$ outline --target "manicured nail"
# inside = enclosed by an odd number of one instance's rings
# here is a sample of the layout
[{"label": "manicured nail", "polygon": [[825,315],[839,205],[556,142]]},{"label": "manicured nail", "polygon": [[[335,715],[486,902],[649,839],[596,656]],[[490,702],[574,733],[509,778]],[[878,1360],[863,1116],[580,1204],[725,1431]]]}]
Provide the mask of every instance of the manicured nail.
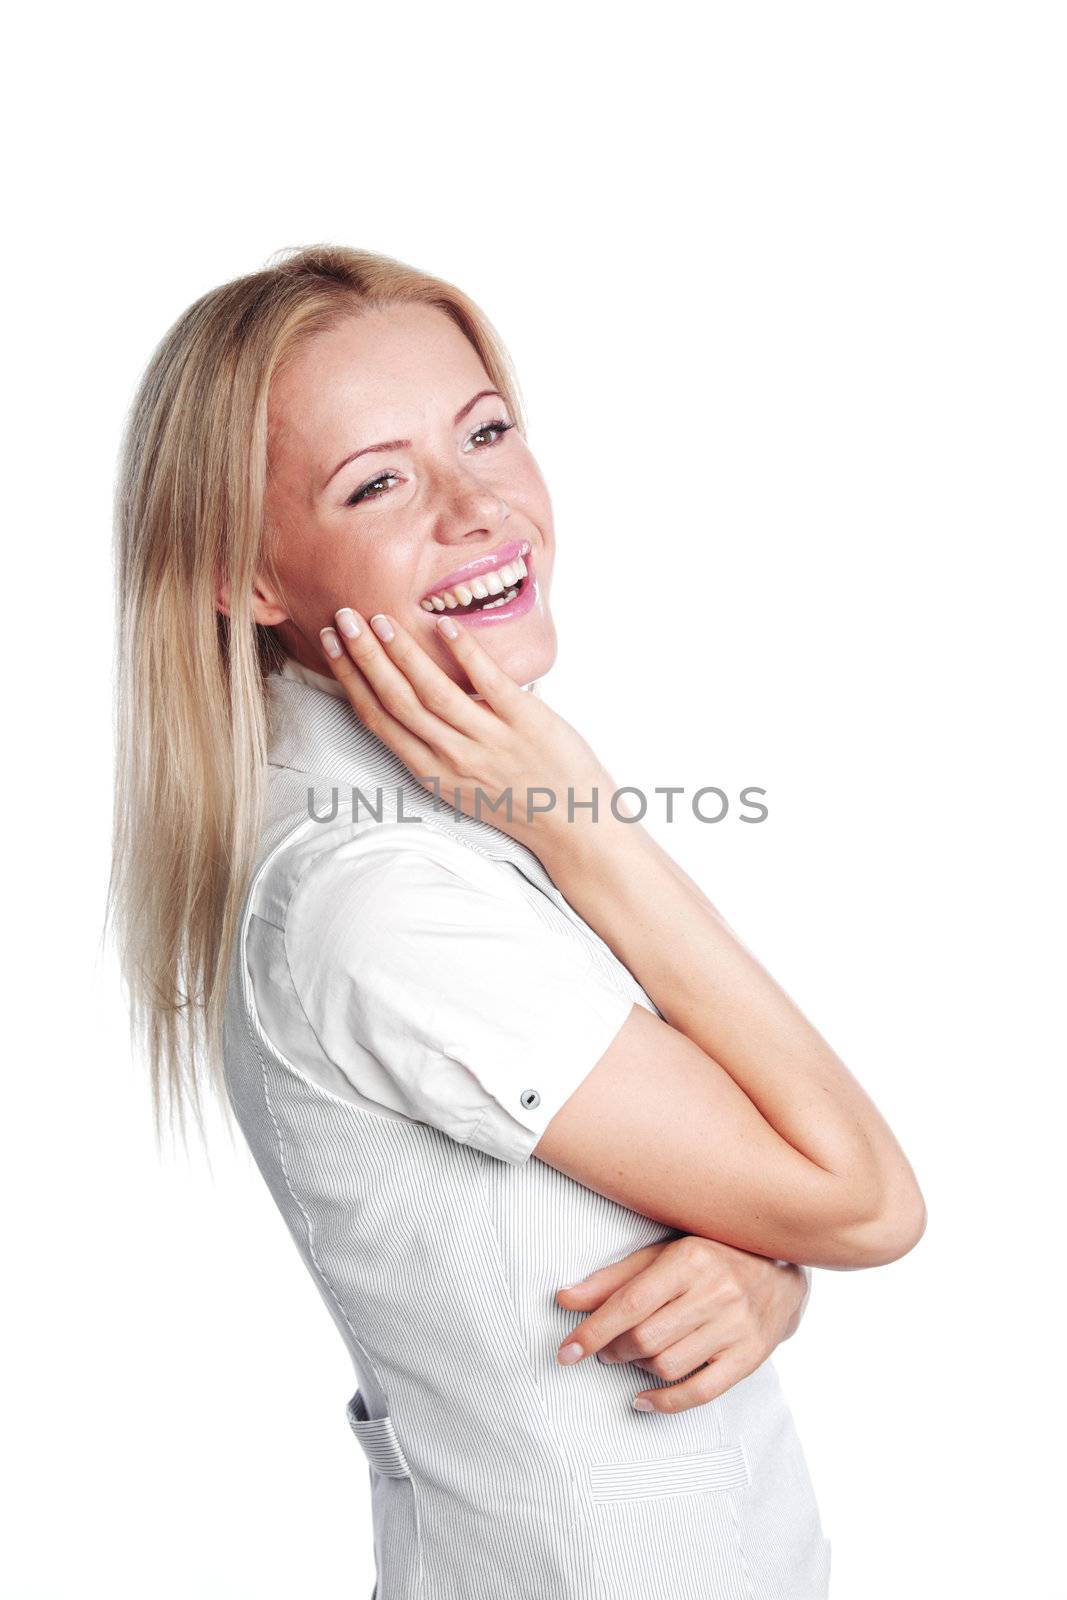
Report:
[{"label": "manicured nail", "polygon": [[337,634],[332,627],[325,627],[320,630],[320,636],[325,651],[328,656],[335,659],[342,655],[342,646]]},{"label": "manicured nail", "polygon": [[359,636],[362,630],[360,624],[351,608],[343,608],[335,613],[336,620],[341,632],[347,637],[353,639]]},{"label": "manicured nail", "polygon": [[437,623],[437,628],[447,637],[454,640],[458,635],[458,630],[455,624],[449,618],[442,618]]},{"label": "manicured nail", "polygon": [[394,631],[388,619],[382,614],[378,614],[370,619],[371,625],[378,637],[384,642],[388,642],[394,638]]},{"label": "manicured nail", "polygon": [[558,1352],[558,1361],[563,1364],[571,1364],[581,1359],[584,1353],[581,1344],[574,1342],[568,1342]]},{"label": "manicured nail", "polygon": [[642,1396],[637,1396],[633,1401],[633,1408],[642,1411],[654,1411],[656,1408],[650,1400]]}]

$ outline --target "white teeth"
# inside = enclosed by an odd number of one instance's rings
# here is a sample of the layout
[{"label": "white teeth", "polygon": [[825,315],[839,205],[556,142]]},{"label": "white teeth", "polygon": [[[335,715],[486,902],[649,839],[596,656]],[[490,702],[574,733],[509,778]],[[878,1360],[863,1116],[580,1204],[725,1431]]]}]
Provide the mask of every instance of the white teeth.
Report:
[{"label": "white teeth", "polygon": [[516,597],[518,592],[517,588],[512,588],[496,599],[487,603],[479,609],[483,611],[494,608],[502,605]]},{"label": "white teeth", "polygon": [[[503,603],[503,599],[512,598],[514,593],[513,587],[520,579],[528,577],[528,569],[521,554],[501,567],[469,582],[456,584],[452,590],[445,590],[430,596],[420,602],[423,609],[429,611],[441,611],[471,604],[475,599],[486,600],[491,596],[500,597],[495,603]],[[489,604],[479,609],[490,609]]]}]

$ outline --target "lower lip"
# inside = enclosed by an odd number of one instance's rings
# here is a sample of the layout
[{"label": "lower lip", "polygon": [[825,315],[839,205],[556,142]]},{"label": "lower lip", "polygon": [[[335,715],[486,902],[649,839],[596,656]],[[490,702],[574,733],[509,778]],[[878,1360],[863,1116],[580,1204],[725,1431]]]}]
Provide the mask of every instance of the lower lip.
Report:
[{"label": "lower lip", "polygon": [[529,554],[524,558],[527,566],[527,575],[523,580],[521,589],[513,601],[504,605],[457,615],[452,611],[447,610],[442,613],[436,613],[438,617],[451,616],[455,623],[468,627],[492,626],[522,617],[533,608],[538,598],[539,588]]}]

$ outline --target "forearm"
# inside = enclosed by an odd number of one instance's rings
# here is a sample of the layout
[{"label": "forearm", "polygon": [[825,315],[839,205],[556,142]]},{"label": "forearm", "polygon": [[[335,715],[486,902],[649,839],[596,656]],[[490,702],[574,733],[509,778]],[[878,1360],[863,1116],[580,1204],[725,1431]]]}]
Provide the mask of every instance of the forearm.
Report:
[{"label": "forearm", "polygon": [[921,1201],[910,1167],[886,1122],[848,1069],[734,933],[711,902],[638,823],[621,823],[602,811],[599,820],[559,824],[535,845],[561,892],[629,968],[670,1024],[721,1066],[790,1150],[782,1152],[804,1206],[828,1220],[835,1217],[880,1225],[890,1212],[907,1230]]}]

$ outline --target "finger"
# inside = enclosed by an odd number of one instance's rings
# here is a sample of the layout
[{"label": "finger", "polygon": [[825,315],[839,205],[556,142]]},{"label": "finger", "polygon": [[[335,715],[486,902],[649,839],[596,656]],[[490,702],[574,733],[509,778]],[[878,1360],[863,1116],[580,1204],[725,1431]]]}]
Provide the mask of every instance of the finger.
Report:
[{"label": "finger", "polygon": [[679,1295],[683,1294],[687,1286],[680,1263],[665,1252],[655,1261],[613,1293],[603,1304],[568,1334],[556,1356],[566,1365],[601,1349],[624,1332],[644,1322]]},{"label": "finger", "polygon": [[466,751],[467,737],[424,707],[408,680],[386,653],[379,637],[348,607],[336,613],[339,627],[320,630],[324,649],[334,675],[346,690],[349,701],[366,726],[392,748],[420,781],[432,777],[435,783],[424,783],[424,787],[433,788],[443,780],[442,763],[454,770]]},{"label": "finger", "polygon": [[478,641],[474,631],[444,616],[436,622],[436,631],[445,641],[453,656],[462,666],[470,682],[489,707],[508,722],[522,714],[530,699],[524,691],[495,661]]},{"label": "finger", "polygon": [[[431,656],[415,636],[392,616],[377,614],[371,620],[371,626],[376,632],[380,650],[413,689],[423,707],[453,729],[475,739],[485,736],[493,715],[488,707],[475,700],[456,683]],[[345,608],[346,616],[354,616],[350,608]],[[385,661],[378,663],[385,674]]]},{"label": "finger", "polygon": [[640,1391],[634,1398],[633,1405],[637,1410],[652,1410],[671,1414],[704,1404],[717,1398],[742,1379],[750,1375],[760,1363],[758,1357],[754,1359],[749,1351],[733,1347],[730,1351],[715,1358],[691,1377],[682,1382],[666,1387]]},{"label": "finger", "polygon": [[346,650],[333,627],[325,627],[320,632],[324,653],[334,676],[343,686],[350,704],[364,726],[390,748],[418,778],[431,776],[440,756],[383,706],[372,686]]},{"label": "finger", "polygon": [[[703,1361],[726,1343],[720,1331],[717,1337],[696,1296],[685,1290],[663,1304],[649,1317],[625,1329],[597,1353],[606,1363],[656,1359],[688,1335],[703,1335],[705,1343],[698,1360]],[[688,1367],[675,1372],[674,1376],[682,1376],[698,1363],[693,1359]]]},{"label": "finger", "polygon": [[[393,618],[376,613],[372,629],[350,607],[344,607],[336,613],[336,633],[341,636],[345,653],[367,680],[387,713],[430,747],[453,761],[460,756],[466,737],[423,705],[413,685],[390,655],[388,647],[395,639],[398,626]],[[334,658],[335,673],[347,685],[350,681],[342,658]],[[484,719],[487,714],[482,707],[480,713]]]},{"label": "finger", "polygon": [[702,1323],[682,1337],[664,1342],[653,1353],[636,1356],[623,1356],[623,1362],[651,1373],[657,1377],[672,1383],[687,1377],[707,1362],[716,1359],[737,1347],[742,1341],[731,1338],[723,1338],[710,1324]]},{"label": "finger", "polygon": [[590,1306],[598,1305],[612,1293],[650,1264],[663,1249],[662,1242],[635,1251],[618,1261],[595,1270],[577,1282],[560,1288],[555,1294],[558,1301],[562,1295],[567,1298],[563,1303],[569,1307],[578,1304]]}]

